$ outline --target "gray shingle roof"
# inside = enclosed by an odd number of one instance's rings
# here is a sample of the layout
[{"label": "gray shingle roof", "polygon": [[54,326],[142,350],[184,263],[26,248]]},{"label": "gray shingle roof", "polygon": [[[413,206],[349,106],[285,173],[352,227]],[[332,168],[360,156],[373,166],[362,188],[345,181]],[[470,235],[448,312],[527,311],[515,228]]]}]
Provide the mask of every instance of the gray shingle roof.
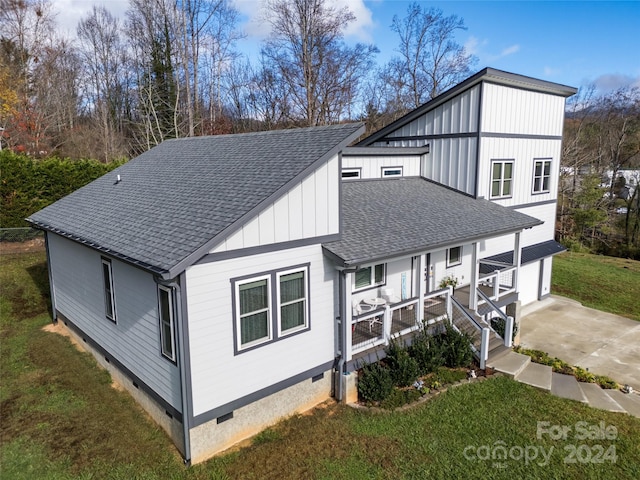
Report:
[{"label": "gray shingle roof", "polygon": [[[520,263],[523,265],[566,251],[565,247],[554,240],[550,240],[522,248]],[[484,258],[485,261],[493,261],[509,265],[513,264],[513,258],[514,250]],[[497,266],[484,263],[480,265],[480,273],[484,274],[493,272],[497,269],[502,269]]]},{"label": "gray shingle roof", "polygon": [[[234,224],[261,207],[263,203],[280,195],[294,182],[362,134],[362,124],[348,124],[234,135],[226,135],[168,140],[113,171],[31,216],[28,220],[36,226],[68,237],[167,277],[172,277],[208,251],[214,237],[228,233]],[[118,174],[122,182],[115,183]]]},{"label": "gray shingle roof", "polygon": [[322,244],[326,252],[332,257],[346,266],[363,264],[400,255],[406,255],[470,242],[479,239],[502,235],[541,224],[540,220],[486,200],[472,198],[433,183],[422,178],[403,178],[366,181],[343,182],[343,234],[341,240]]}]

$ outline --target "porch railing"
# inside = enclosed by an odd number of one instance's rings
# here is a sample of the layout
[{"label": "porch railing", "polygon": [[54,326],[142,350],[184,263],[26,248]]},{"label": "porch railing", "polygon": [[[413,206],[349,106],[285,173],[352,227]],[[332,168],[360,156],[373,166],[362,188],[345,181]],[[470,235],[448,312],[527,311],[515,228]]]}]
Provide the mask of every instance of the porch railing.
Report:
[{"label": "porch railing", "polygon": [[[516,292],[516,276],[517,268],[514,266],[500,270],[496,270],[492,273],[482,276],[479,281],[479,286],[484,286],[489,288],[492,293],[488,296],[491,300],[496,301],[508,294]],[[479,301],[478,305],[482,304]]]},{"label": "porch railing", "polygon": [[493,332],[488,326],[484,326],[477,322],[456,299],[452,295],[450,299],[451,306],[450,317],[452,326],[458,331],[467,333],[471,338],[471,347],[479,360],[481,370],[485,368],[485,363],[488,358],[489,348],[489,342]]},{"label": "porch railing", "polygon": [[452,295],[449,289],[438,290],[424,296],[421,308],[421,299],[416,297],[393,304],[389,304],[382,308],[356,316],[352,317],[351,333],[352,339],[352,355],[380,345],[387,345],[392,337],[406,335],[421,328],[435,324],[447,317],[447,298]]},{"label": "porch railing", "polygon": [[478,301],[478,305],[481,301],[489,307],[489,311],[483,315],[485,323],[493,330],[495,331],[491,325],[491,320],[497,316],[505,322],[504,345],[508,347],[512,347],[512,340],[514,324],[514,320],[513,317],[509,316],[505,313],[486,295],[479,289],[477,289]]}]

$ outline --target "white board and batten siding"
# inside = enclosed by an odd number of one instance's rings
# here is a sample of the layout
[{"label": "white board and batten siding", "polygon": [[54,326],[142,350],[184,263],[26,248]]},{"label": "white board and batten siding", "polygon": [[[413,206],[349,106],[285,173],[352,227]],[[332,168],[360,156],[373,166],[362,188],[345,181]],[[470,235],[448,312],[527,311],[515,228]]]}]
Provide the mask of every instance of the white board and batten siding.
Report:
[{"label": "white board and batten siding", "polygon": [[383,167],[402,167],[402,176],[420,176],[421,157],[418,155],[406,155],[408,156],[392,155],[387,156],[381,155],[375,155],[368,157],[359,155],[353,156],[343,155],[342,162],[342,169],[360,169],[360,179],[375,179],[384,178],[382,173]]},{"label": "white board and batten siding", "polygon": [[483,87],[481,121],[482,132],[488,132],[506,134],[518,134],[552,136],[561,136],[563,131],[565,97],[515,88],[484,82]]},{"label": "white board and batten siding", "polygon": [[316,169],[279,198],[268,205],[257,215],[246,223],[238,230],[228,236],[209,252],[215,253],[288,241],[306,239],[339,233],[339,185],[340,177],[338,156],[336,155]]},{"label": "white board and batten siding", "polygon": [[[332,361],[334,357],[334,331],[335,317],[334,302],[336,275],[335,271],[322,254],[321,244],[308,246],[192,266],[185,271],[187,280],[191,371],[192,378],[193,412],[196,416],[292,377],[303,372]],[[244,276],[285,269],[310,262],[309,273],[310,330],[281,339],[238,354],[234,354],[232,279]]]},{"label": "white board and batten siding", "polygon": [[441,184],[472,195],[475,191],[476,175],[476,157],[477,137],[460,137],[456,138],[434,139],[430,141],[430,153],[424,156],[422,175]]},{"label": "white board and batten siding", "polygon": [[60,312],[177,410],[181,412],[181,404],[179,371],[176,365],[161,355],[160,332],[158,309],[157,286],[151,274],[115,259],[111,260],[117,324],[105,317],[105,298],[101,254],[97,251],[52,233],[48,233],[51,272],[53,279],[56,310]]}]

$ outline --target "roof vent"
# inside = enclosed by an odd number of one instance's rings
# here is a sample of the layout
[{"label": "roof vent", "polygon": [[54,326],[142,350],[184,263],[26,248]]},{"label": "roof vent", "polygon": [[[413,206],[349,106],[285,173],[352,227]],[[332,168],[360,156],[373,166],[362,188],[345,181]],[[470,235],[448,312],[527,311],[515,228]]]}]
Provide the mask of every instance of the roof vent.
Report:
[{"label": "roof vent", "polygon": [[120,183],[121,181],[121,177],[119,173],[117,176],[116,182],[113,184],[117,184],[116,185]]}]

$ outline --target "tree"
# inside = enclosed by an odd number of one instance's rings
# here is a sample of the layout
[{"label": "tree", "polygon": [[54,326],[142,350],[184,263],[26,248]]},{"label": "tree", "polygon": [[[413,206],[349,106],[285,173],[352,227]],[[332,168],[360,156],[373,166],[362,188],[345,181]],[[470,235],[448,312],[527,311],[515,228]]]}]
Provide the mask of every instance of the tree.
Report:
[{"label": "tree", "polygon": [[401,57],[392,60],[388,67],[401,82],[402,95],[412,102],[406,105],[406,109],[415,108],[469,76],[471,66],[478,60],[472,55],[468,54],[462,46],[455,42],[454,37],[457,31],[466,29],[463,20],[456,15],[445,16],[441,10],[434,8],[427,9],[415,2],[409,5],[406,16],[401,19],[397,15],[393,17],[391,28],[399,37],[400,42],[398,48]]},{"label": "tree", "polygon": [[269,0],[267,4],[267,19],[272,28],[271,35],[262,49],[263,57],[267,63],[264,67],[265,71],[275,71],[286,87],[291,104],[290,110],[291,120],[300,122],[306,125],[321,125],[336,122],[349,115],[350,107],[359,93],[360,83],[372,66],[372,59],[377,50],[374,46],[359,44],[349,48],[343,40],[344,30],[356,17],[345,7],[339,9],[331,6],[327,0]]}]

